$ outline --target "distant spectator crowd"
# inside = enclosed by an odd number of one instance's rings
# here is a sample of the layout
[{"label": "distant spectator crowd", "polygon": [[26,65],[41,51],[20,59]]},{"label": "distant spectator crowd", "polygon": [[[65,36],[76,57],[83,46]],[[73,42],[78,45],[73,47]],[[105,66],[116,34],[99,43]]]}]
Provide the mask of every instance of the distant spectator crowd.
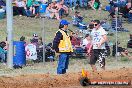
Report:
[{"label": "distant spectator crowd", "polygon": [[116,14],[120,15],[125,18],[128,18],[128,21],[131,22],[132,22],[132,0],[109,0],[109,6],[106,6],[106,10],[109,12],[111,17],[113,18],[117,17],[115,16]]},{"label": "distant spectator crowd", "polygon": [[[58,20],[59,20],[65,16],[68,16],[70,12],[70,10],[73,10],[79,8],[77,7],[81,8],[85,8],[86,9],[90,7],[91,8],[95,10],[99,10],[103,9],[102,5],[100,1],[101,0],[12,0],[13,12],[14,15],[24,16],[31,17],[38,17],[43,13],[45,12],[45,16],[49,18],[54,18]],[[105,10],[107,10],[110,14],[111,17],[114,18],[117,10],[118,9],[120,15],[125,18],[131,18],[127,20],[129,20],[129,22],[131,22],[132,16],[132,11],[131,7],[132,1],[130,0],[118,0],[118,3],[117,0],[107,0],[109,1],[109,5],[106,6]],[[6,4],[4,0],[0,0],[0,13],[6,12]]]},{"label": "distant spectator crowd", "polygon": [[[46,14],[44,15],[50,18],[54,18],[58,20],[60,20],[63,16],[67,16],[68,15],[70,10],[69,9],[69,8],[73,9],[77,9],[78,7],[83,8],[88,8],[89,6],[94,9],[99,9],[101,5],[100,1],[98,0],[12,0],[13,12],[14,15],[24,16],[31,17],[39,17],[41,13],[45,12]],[[6,4],[4,0],[0,0],[0,12],[6,12]],[[45,7],[43,7],[45,3],[46,6],[47,7]],[[46,10],[45,9],[46,8],[46,9],[47,10],[42,12],[42,10]]]}]

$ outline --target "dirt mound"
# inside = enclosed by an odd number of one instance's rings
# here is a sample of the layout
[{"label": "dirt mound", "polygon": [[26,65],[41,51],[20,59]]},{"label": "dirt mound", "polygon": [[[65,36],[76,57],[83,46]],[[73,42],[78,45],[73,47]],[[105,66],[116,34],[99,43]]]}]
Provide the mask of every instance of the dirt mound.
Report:
[{"label": "dirt mound", "polygon": [[[44,74],[38,74],[24,75],[13,77],[3,77],[5,76],[0,77],[0,88],[52,88],[50,87],[59,88],[81,88],[80,83],[79,85],[79,80],[81,76],[81,72],[79,73],[70,73],[62,75],[58,75]],[[97,73],[89,72],[89,78],[93,80],[95,79],[106,80],[111,79],[109,80],[114,79],[119,79],[117,80],[121,79],[130,80],[132,81],[132,68],[122,68],[118,70],[105,71],[101,71]],[[132,88],[131,84],[130,86],[125,86],[125,87]],[[101,86],[97,87],[100,88],[101,88]],[[120,88],[124,88],[124,87],[120,87]],[[118,88],[119,87],[115,86],[116,87]]]}]

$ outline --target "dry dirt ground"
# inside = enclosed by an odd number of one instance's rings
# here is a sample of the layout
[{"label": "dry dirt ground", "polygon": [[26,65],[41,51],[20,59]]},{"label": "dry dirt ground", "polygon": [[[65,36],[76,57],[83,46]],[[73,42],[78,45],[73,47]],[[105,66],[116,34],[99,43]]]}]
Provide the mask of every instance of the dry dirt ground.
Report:
[{"label": "dry dirt ground", "polygon": [[[77,72],[79,73],[68,73],[63,75],[59,75],[43,74],[36,74],[24,75],[12,77],[1,76],[0,79],[0,88],[84,88],[84,87],[82,87],[79,82],[79,80],[81,76],[81,72]],[[89,78],[92,80],[98,79],[101,80],[113,80],[111,79],[117,80],[115,79],[120,80],[128,80],[132,81],[132,68],[128,68],[122,67],[124,68],[121,68],[117,70],[101,71],[97,72],[99,73],[94,73],[90,71],[89,74]],[[106,86],[98,85],[100,86],[91,86],[85,87],[86,88],[103,88],[101,87],[108,88],[132,88],[132,85],[126,86],[127,85],[123,86],[111,85],[112,86],[108,85],[104,85]]]}]

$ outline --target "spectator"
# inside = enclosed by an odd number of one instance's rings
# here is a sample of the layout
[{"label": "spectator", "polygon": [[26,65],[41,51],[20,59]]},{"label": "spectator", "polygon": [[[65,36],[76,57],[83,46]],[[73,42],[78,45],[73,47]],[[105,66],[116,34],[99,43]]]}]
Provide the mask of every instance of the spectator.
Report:
[{"label": "spectator", "polygon": [[0,0],[0,13],[1,13],[5,12],[6,8],[6,5],[4,1],[2,0]]},{"label": "spectator", "polygon": [[[119,55],[121,55],[128,58],[128,59],[132,59],[132,58],[131,54],[130,56],[127,49],[123,48],[120,46],[119,47],[120,43],[118,41],[117,44],[117,55],[121,56]],[[116,54],[116,44],[114,45],[113,46],[112,56],[115,56]]]},{"label": "spectator", "polygon": [[67,16],[69,12],[68,11],[68,7],[63,4],[65,3],[62,2],[60,2],[56,4],[57,10],[58,13],[59,11],[59,16],[61,19],[63,15],[66,14],[66,16]]},{"label": "spectator", "polygon": [[74,53],[73,51],[72,56],[82,56],[83,54],[84,49],[80,46],[81,44],[81,39],[82,38],[78,37],[78,33],[76,33],[72,32],[72,35],[70,37],[73,49]]},{"label": "spectator", "polygon": [[15,3],[18,10],[18,15],[21,16],[26,14],[23,12],[25,12],[26,4],[23,0],[17,0],[19,1],[16,0]]},{"label": "spectator", "polygon": [[16,2],[17,2],[17,0],[13,0],[12,2],[13,8],[13,15],[18,15],[19,14]]},{"label": "spectator", "polygon": [[51,5],[50,3],[46,10],[46,16],[49,16],[51,18],[57,18],[55,19],[60,20],[59,13],[56,8],[58,8],[54,5],[56,5],[56,2],[52,2]]},{"label": "spectator", "polygon": [[131,2],[127,1],[129,2],[127,4],[125,0],[124,2],[124,3],[123,7],[121,4],[121,8],[120,6],[119,11],[124,18],[128,18],[129,11],[131,10]]},{"label": "spectator", "polygon": [[33,6],[34,10],[33,15],[34,13],[36,18],[37,17],[39,16],[39,5],[40,5],[39,1],[35,0],[33,2]]},{"label": "spectator", "polygon": [[37,44],[38,42],[38,35],[34,33],[33,36],[32,40],[31,38],[31,43]]},{"label": "spectator", "polygon": [[[35,0],[27,0],[27,3],[26,3],[27,5],[26,6],[27,6],[27,10],[29,10],[31,13],[30,13],[31,17],[35,17],[35,6],[37,6],[38,3],[35,3]],[[35,4],[33,5],[33,4]],[[36,5],[34,6],[34,5]],[[37,1],[36,1],[37,2]]]},{"label": "spectator", "polygon": [[0,19],[3,19],[5,16],[5,10],[3,6],[0,6]]},{"label": "spectator", "polygon": [[51,9],[51,4],[48,4],[48,5],[46,9],[45,15],[46,17],[51,18],[51,12],[52,14]]},{"label": "spectator", "polygon": [[29,9],[32,5],[33,4],[33,0],[27,0],[27,7],[29,7]]},{"label": "spectator", "polygon": [[40,62],[44,61],[43,60],[42,56],[43,58],[43,46],[42,37],[40,37],[39,36],[38,41],[36,44],[37,56],[37,60]]},{"label": "spectator", "polygon": [[[86,34],[85,36],[85,40],[84,38],[83,41],[82,45],[88,53],[88,54],[91,54],[91,49],[90,47],[92,43],[91,40],[92,42],[90,34]],[[90,52],[90,53],[89,53],[89,52]]]},{"label": "spectator", "polygon": [[38,40],[36,47],[36,48],[40,50],[41,49],[42,51],[43,47],[42,37],[39,37]]},{"label": "spectator", "polygon": [[73,47],[77,47],[80,46],[81,40],[76,33],[72,32],[72,35],[70,36],[71,42]]},{"label": "spectator", "polygon": [[121,55],[128,58],[128,59],[132,60],[132,56],[129,54],[127,49],[124,49],[122,53],[121,51]]},{"label": "spectator", "polygon": [[6,36],[6,41],[3,41],[6,43],[6,47],[5,45],[4,50],[6,50],[7,51],[9,46],[8,45],[7,37]]},{"label": "spectator", "polygon": [[100,11],[101,7],[100,9],[101,5],[100,0],[92,0],[89,2],[89,6],[90,5],[92,9],[97,10],[99,9]]},{"label": "spectator", "polygon": [[73,25],[78,26],[79,26],[79,22],[80,24],[83,20],[83,18],[80,13],[81,12],[75,11],[73,18]]},{"label": "spectator", "polygon": [[52,62],[54,61],[55,53],[55,52],[52,48],[52,43],[49,43],[46,47],[45,58],[46,56],[46,61],[49,61],[49,59],[51,63]]},{"label": "spectator", "polygon": [[0,56],[1,62],[5,64],[6,62],[6,55],[7,51],[3,48],[7,45],[6,44],[3,40],[1,43],[0,41]]}]

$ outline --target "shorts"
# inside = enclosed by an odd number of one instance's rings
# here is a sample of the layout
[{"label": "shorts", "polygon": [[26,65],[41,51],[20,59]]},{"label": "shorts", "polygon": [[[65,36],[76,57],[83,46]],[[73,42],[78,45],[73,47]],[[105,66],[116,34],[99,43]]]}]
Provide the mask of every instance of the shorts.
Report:
[{"label": "shorts", "polygon": [[91,65],[95,65],[96,61],[98,61],[100,66],[100,67],[104,67],[105,65],[105,60],[106,54],[105,53],[105,49],[93,49],[93,51],[90,59],[90,63]]}]

